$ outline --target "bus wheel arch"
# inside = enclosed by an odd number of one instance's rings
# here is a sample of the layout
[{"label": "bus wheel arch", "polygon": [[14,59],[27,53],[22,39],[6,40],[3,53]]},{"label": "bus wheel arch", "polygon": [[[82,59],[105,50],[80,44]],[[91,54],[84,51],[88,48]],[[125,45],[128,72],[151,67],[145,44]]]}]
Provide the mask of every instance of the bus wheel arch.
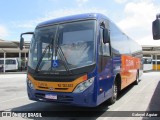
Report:
[{"label": "bus wheel arch", "polygon": [[117,80],[118,86],[118,92],[120,92],[121,88],[121,77],[120,73],[118,73],[115,78],[116,82]]},{"label": "bus wheel arch", "polygon": [[113,89],[113,94],[111,98],[110,97],[108,101],[109,103],[110,104],[114,104],[116,101],[118,97],[119,92],[121,88],[121,77],[119,73],[118,73],[115,78],[113,82],[112,91]]}]

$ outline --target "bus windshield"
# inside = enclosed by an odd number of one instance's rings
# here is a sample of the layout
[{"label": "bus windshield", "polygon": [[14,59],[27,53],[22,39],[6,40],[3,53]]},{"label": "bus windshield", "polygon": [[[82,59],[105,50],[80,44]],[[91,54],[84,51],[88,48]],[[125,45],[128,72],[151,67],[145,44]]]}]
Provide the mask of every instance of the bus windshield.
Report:
[{"label": "bus windshield", "polygon": [[95,59],[95,43],[95,34],[96,24],[95,20],[88,20],[86,21],[81,21],[69,23],[65,23],[51,26],[37,28],[32,38],[32,41],[30,46],[28,66],[33,69],[38,69],[38,71],[53,71],[51,70],[58,71],[66,71],[66,65],[69,70],[80,68],[91,65],[94,63]]}]

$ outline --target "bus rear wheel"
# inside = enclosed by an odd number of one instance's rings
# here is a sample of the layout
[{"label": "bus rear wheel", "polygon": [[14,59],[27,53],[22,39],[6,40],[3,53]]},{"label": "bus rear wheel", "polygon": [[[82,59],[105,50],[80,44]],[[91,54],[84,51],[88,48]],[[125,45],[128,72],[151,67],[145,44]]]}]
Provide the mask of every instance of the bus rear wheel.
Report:
[{"label": "bus rear wheel", "polygon": [[139,81],[139,72],[137,71],[136,79],[134,83],[136,85],[138,85]]},{"label": "bus rear wheel", "polygon": [[109,103],[110,104],[114,104],[116,102],[118,94],[118,86],[117,81],[115,81],[112,87],[113,94],[111,98],[110,97],[108,101]]}]

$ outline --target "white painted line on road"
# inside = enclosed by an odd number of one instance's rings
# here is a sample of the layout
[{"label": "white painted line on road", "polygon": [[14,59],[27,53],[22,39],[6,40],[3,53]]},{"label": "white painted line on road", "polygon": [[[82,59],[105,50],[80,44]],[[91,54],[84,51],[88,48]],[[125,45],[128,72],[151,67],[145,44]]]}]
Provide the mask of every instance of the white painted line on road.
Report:
[{"label": "white painted line on road", "polygon": [[20,99],[26,98],[28,96],[22,96],[24,97],[20,97],[8,100],[0,102],[0,104],[3,103],[13,101]]}]

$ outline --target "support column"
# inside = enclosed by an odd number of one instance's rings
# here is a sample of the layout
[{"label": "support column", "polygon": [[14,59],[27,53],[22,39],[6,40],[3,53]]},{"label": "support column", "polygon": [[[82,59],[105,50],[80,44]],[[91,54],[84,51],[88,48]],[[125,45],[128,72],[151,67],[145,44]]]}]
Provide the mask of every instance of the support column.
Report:
[{"label": "support column", "polygon": [[3,70],[4,74],[6,70],[6,65],[5,67],[6,61],[6,52],[4,52],[4,59]]},{"label": "support column", "polygon": [[151,53],[151,57],[153,61],[153,55]]},{"label": "support column", "polygon": [[152,70],[154,70],[153,67],[153,54],[151,54],[151,59],[152,59],[151,63],[152,67]]},{"label": "support column", "polygon": [[156,72],[158,70],[157,61],[157,55],[155,55],[155,60],[156,68]]},{"label": "support column", "polygon": [[25,69],[26,67],[26,52],[25,54]]},{"label": "support column", "polygon": [[22,62],[21,56],[21,52],[19,52],[19,67],[21,72],[22,70],[21,62]]}]

